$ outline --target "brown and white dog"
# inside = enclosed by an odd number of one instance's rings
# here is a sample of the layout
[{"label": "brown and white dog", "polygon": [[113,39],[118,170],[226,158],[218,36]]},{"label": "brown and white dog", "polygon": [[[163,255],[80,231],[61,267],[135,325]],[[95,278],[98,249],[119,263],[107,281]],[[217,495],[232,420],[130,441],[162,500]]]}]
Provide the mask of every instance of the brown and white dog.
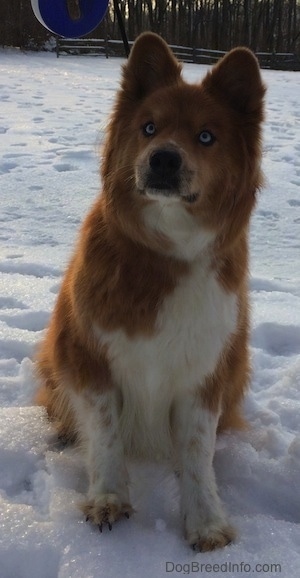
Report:
[{"label": "brown and white dog", "polygon": [[188,542],[199,550],[210,550],[227,545],[234,537],[219,498],[212,464],[217,430],[241,426],[240,405],[249,380],[248,334],[248,224],[262,180],[260,168],[264,89],[257,61],[247,48],[234,49],[218,62],[199,84],[188,84],[182,78],[180,65],[164,41],[153,33],[144,33],[137,40],[126,65],[107,133],[102,169],[103,190],[84,222],[75,251],[65,275],[50,324],[38,354],[37,366],[40,383],[36,401],[46,406],[50,416],[56,420],[63,435],[83,441],[90,485],[82,509],[89,520],[101,527],[131,513],[125,456],[173,460],[180,473],[182,518]]}]

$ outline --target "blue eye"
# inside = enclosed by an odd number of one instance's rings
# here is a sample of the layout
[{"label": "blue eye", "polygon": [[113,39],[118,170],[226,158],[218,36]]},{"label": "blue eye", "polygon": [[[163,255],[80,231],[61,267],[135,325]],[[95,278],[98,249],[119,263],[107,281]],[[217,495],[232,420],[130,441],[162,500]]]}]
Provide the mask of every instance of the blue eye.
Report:
[{"label": "blue eye", "polygon": [[214,135],[209,131],[202,131],[199,135],[199,141],[202,145],[206,146],[210,146],[214,143],[216,139]]},{"label": "blue eye", "polygon": [[154,123],[150,122],[147,122],[142,128],[144,135],[148,137],[151,136],[153,136],[156,132],[156,128]]}]

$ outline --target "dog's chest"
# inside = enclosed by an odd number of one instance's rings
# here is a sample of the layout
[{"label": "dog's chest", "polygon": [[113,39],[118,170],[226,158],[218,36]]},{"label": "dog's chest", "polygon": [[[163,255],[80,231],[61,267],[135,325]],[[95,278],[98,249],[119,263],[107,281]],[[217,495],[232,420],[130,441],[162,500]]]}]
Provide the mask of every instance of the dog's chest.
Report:
[{"label": "dog's chest", "polygon": [[154,445],[161,444],[169,429],[169,417],[170,409],[176,397],[185,392],[191,391],[202,383],[205,376],[213,372],[226,342],[231,333],[235,331],[237,319],[237,306],[235,294],[229,294],[224,291],[213,272],[200,265],[193,265],[192,273],[187,277],[182,279],[171,295],[166,297],[157,318],[155,333],[150,337],[137,336],[129,337],[122,329],[110,332],[103,332],[100,327],[96,330],[101,342],[107,346],[109,360],[113,378],[122,395],[122,421],[125,440],[127,445],[132,446],[135,442],[132,436],[139,438],[139,444],[149,446],[149,440],[146,431],[151,430],[151,439]]}]

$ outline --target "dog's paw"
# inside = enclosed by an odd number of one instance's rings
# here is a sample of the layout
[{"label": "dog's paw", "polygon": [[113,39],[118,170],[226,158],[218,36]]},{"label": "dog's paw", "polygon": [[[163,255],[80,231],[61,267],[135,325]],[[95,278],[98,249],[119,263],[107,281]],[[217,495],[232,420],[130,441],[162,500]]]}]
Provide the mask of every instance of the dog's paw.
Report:
[{"label": "dog's paw", "polygon": [[134,511],[131,505],[127,503],[122,503],[116,494],[104,494],[94,499],[89,499],[80,506],[87,520],[94,524],[98,525],[100,532],[102,531],[104,523],[108,525],[110,531],[112,528],[112,524],[122,516],[129,518]]},{"label": "dog's paw", "polygon": [[230,525],[219,528],[212,529],[206,528],[201,531],[192,532],[187,535],[187,540],[194,550],[201,552],[205,552],[212,551],[219,548],[222,548],[234,541],[236,535],[235,531]]}]

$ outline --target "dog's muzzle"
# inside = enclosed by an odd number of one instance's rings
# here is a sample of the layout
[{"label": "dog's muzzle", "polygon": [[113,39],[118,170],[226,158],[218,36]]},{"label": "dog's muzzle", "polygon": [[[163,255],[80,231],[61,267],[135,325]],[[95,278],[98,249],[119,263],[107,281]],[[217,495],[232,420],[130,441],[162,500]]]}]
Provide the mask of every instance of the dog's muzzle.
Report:
[{"label": "dog's muzzle", "polygon": [[179,199],[189,204],[193,203],[198,199],[198,194],[189,193],[189,184],[187,174],[187,170],[184,166],[183,158],[178,150],[174,148],[159,148],[152,151],[148,159],[147,165],[144,169],[140,171],[140,192],[150,197],[163,197]]},{"label": "dog's muzzle", "polygon": [[177,194],[180,186],[180,170],[182,163],[181,155],[176,150],[158,149],[153,151],[149,159],[149,167],[146,179],[146,188],[160,191],[166,195]]}]

